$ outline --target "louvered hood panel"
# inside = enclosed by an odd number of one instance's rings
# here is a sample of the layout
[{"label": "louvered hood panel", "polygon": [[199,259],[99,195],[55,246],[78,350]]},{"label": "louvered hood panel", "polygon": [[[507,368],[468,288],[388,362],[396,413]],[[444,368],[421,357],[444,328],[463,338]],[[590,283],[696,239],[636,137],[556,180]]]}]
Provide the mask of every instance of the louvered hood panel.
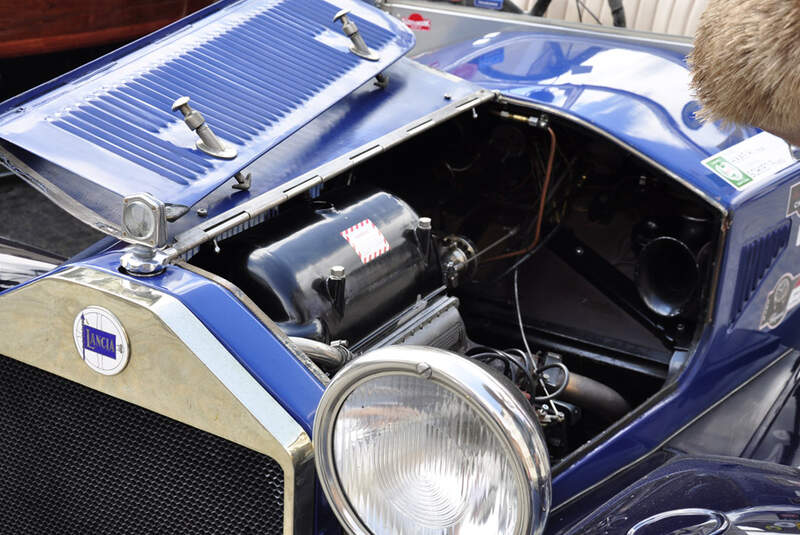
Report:
[{"label": "louvered hood panel", "polygon": [[[191,205],[315,117],[393,63],[414,45],[413,35],[395,19],[357,0],[245,0],[237,2],[221,2],[197,16],[180,22],[70,74],[0,105],[0,134],[6,159],[13,169],[83,220],[91,211],[102,224],[118,225],[117,213],[107,205],[133,193],[147,191],[164,202]],[[170,106],[180,96],[190,96],[192,107],[201,113],[219,138],[238,150],[233,160],[216,159],[195,148],[197,137]],[[380,57],[377,61],[365,60],[350,51],[351,42],[333,15],[347,8],[368,46]]]}]

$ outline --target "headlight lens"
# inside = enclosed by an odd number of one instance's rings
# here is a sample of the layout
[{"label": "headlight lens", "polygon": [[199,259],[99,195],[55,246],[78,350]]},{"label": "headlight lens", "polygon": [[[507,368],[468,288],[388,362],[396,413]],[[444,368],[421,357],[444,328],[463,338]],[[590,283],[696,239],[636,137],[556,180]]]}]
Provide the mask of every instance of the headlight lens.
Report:
[{"label": "headlight lens", "polygon": [[448,390],[420,377],[394,375],[373,379],[359,386],[343,404],[334,429],[334,459],[347,497],[363,521],[375,533],[413,533],[426,534],[445,533],[457,526],[469,533],[513,533],[527,511],[523,482],[515,479],[518,471],[502,445],[471,406]]},{"label": "headlight lens", "polygon": [[144,202],[136,200],[128,203],[124,206],[123,215],[123,223],[125,231],[133,238],[139,240],[146,240],[152,236],[155,230],[156,224],[156,216],[154,210]]},{"label": "headlight lens", "polygon": [[550,502],[550,477],[546,451],[540,430],[524,398],[508,383],[473,362],[454,354],[429,348],[397,346],[378,350],[355,360],[336,375],[324,396],[315,422],[314,437],[321,484],[341,521],[354,533],[418,533],[425,534],[480,533],[517,534],[540,533]]}]

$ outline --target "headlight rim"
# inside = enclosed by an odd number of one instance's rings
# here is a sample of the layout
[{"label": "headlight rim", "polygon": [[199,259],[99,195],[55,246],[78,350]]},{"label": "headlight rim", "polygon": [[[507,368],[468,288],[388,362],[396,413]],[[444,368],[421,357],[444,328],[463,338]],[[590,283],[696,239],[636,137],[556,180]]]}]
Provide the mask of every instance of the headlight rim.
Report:
[{"label": "headlight rim", "polygon": [[339,371],[328,386],[318,407],[313,426],[313,439],[318,480],[331,506],[342,525],[356,533],[371,533],[351,504],[341,482],[334,459],[333,436],[338,415],[343,405],[353,391],[363,384],[379,377],[402,374],[432,380],[465,401],[492,430],[516,465],[517,484],[527,492],[528,500],[524,511],[518,513],[524,527],[520,533],[537,535],[542,532],[551,501],[551,473],[544,437],[528,401],[506,378],[500,377],[482,365],[451,352],[429,347],[409,346],[390,346],[373,351],[352,361]]}]

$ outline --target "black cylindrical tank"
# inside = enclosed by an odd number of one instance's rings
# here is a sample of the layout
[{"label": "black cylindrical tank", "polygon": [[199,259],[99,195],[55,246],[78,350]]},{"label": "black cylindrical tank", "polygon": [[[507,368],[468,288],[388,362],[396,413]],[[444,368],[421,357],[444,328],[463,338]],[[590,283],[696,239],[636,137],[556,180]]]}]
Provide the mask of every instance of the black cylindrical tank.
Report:
[{"label": "black cylindrical tank", "polygon": [[[289,334],[325,341],[336,339],[357,340],[414,302],[416,296],[432,289],[440,278],[428,272],[415,232],[419,218],[405,202],[387,192],[373,192],[330,202],[319,202],[303,216],[308,218],[267,243],[257,244],[246,256],[245,269],[251,296]],[[342,283],[331,279],[331,270],[336,266],[345,267],[343,299],[337,302],[336,295]],[[281,217],[266,223],[271,227],[281,225]]]}]

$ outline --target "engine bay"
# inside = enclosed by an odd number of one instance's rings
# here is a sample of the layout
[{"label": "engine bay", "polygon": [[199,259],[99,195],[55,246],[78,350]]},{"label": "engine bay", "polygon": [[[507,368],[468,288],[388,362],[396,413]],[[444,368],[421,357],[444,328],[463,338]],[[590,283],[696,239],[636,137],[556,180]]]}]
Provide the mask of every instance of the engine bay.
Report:
[{"label": "engine bay", "polygon": [[247,294],[303,351],[314,352],[314,344],[338,351],[342,359],[325,360],[323,351],[314,359],[331,377],[343,361],[374,349],[396,344],[431,346],[452,351],[490,367],[513,382],[530,401],[546,434],[552,464],[558,464],[656,394],[681,369],[708,319],[723,227],[720,213],[674,178],[599,134],[567,120],[514,105],[492,103],[464,113],[406,141],[271,211],[267,220],[240,233],[202,246],[189,263],[229,280]]}]

